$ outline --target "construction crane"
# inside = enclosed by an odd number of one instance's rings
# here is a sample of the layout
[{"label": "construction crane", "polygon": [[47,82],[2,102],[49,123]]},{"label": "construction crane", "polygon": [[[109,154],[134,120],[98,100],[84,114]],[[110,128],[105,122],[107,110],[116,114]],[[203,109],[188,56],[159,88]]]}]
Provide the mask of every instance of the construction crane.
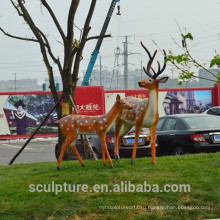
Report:
[{"label": "construction crane", "polygon": [[[92,71],[94,67],[97,57],[99,53],[100,48],[103,40],[103,38],[99,38],[97,42],[96,46],[93,52],[89,63],[84,77],[83,79],[82,86],[86,86],[89,85],[89,80],[91,76]],[[110,21],[115,7],[117,2],[120,2],[120,0],[112,0],[112,2],[109,9],[104,23],[101,31],[100,36],[106,35],[105,34]],[[117,15],[121,15],[120,12],[120,5],[118,5],[118,10]]]}]

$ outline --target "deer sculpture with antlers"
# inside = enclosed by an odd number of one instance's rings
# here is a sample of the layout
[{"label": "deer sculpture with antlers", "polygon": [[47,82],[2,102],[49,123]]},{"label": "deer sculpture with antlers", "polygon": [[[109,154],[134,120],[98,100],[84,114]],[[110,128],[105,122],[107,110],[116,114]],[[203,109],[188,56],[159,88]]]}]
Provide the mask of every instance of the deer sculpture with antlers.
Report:
[{"label": "deer sculpture with antlers", "polygon": [[123,110],[116,120],[115,131],[115,149],[114,151],[115,155],[115,159],[118,160],[119,158],[119,150],[120,144],[124,135],[135,125],[135,137],[134,148],[133,148],[131,164],[135,162],[137,146],[140,132],[143,127],[150,129],[151,139],[151,147],[152,163],[156,163],[156,126],[159,118],[158,107],[158,95],[159,83],[165,83],[168,79],[168,77],[157,78],[165,70],[166,66],[166,53],[163,49],[164,57],[164,64],[162,68],[157,60],[158,65],[158,69],[157,74],[152,67],[152,64],[157,52],[157,49],[152,56],[141,41],[142,48],[143,47],[147,53],[149,57],[149,62],[148,60],[147,68],[143,67],[144,70],[148,77],[142,80],[138,83],[140,87],[145,88],[149,90],[149,99],[143,99],[131,97],[126,97],[125,100],[132,106],[132,110]]},{"label": "deer sculpture with antlers", "polygon": [[77,138],[79,134],[88,134],[92,135],[96,134],[100,137],[102,152],[102,160],[104,165],[106,164],[105,159],[105,155],[106,155],[111,168],[114,168],[107,147],[105,139],[106,139],[106,134],[117,117],[122,110],[131,108],[131,105],[126,101],[122,99],[117,95],[115,103],[111,109],[107,114],[99,116],[74,115],[74,114],[69,115],[57,121],[60,127],[62,133],[65,135],[66,139],[62,146],[61,152],[58,160],[58,164],[57,169],[60,170],[62,169],[60,168],[64,154],[68,147],[70,146],[77,157],[82,166],[85,166],[76,148],[76,144]]}]

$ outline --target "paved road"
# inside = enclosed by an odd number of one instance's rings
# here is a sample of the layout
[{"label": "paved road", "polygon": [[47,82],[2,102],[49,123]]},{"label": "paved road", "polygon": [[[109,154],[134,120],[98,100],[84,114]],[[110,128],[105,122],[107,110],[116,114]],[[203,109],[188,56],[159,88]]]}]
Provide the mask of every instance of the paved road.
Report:
[{"label": "paved road", "polygon": [[[55,144],[57,143],[57,139],[55,138],[52,138],[48,139],[35,139],[31,141],[17,158],[14,162],[14,164],[19,163],[31,163],[35,162],[52,161],[56,161],[55,154]],[[19,150],[24,144],[26,140],[19,140],[1,141],[0,139],[0,165],[5,165],[9,163],[10,161]]]}]

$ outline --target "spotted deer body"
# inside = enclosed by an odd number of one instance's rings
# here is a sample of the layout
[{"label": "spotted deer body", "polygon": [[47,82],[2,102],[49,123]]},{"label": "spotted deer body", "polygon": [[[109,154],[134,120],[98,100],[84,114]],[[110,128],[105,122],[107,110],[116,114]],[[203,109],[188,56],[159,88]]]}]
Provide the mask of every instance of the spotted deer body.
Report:
[{"label": "spotted deer body", "polygon": [[73,151],[76,155],[80,163],[84,166],[84,164],[76,148],[76,144],[77,138],[79,134],[87,134],[92,135],[97,134],[100,138],[102,150],[102,161],[105,166],[105,155],[106,155],[111,167],[113,168],[113,166],[107,147],[105,140],[106,136],[106,132],[108,131],[118,115],[124,109],[131,108],[131,105],[126,101],[122,99],[117,95],[116,101],[111,110],[107,114],[98,116],[75,115],[69,115],[61,119],[57,123],[59,124],[61,132],[63,133],[66,139],[62,146],[61,152],[58,161],[58,165],[57,167],[59,171],[62,162],[63,156],[65,152],[70,145]]},{"label": "spotted deer body", "polygon": [[[141,88],[145,88],[149,90],[149,99],[143,99],[131,97],[126,97],[125,100],[132,106],[132,110],[123,110],[116,120],[115,133],[115,159],[118,160],[119,158],[119,150],[120,144],[124,135],[135,125],[135,139],[131,163],[134,163],[136,156],[136,151],[138,143],[139,136],[142,128],[144,127],[150,129],[151,139],[151,145],[152,163],[156,163],[156,126],[159,119],[158,106],[158,97],[159,83],[164,83],[167,81],[168,77],[157,78],[164,70],[166,66],[165,62],[162,69],[160,69],[160,65],[158,61],[158,71],[156,74],[151,66],[157,51],[155,51],[153,57],[142,43],[141,43],[146,52],[147,52],[150,59],[147,66],[147,69],[144,68],[145,73],[148,75],[148,78],[144,79],[138,83]],[[166,54],[164,50],[165,57],[164,55],[164,61],[166,58]],[[151,69],[154,74],[153,76],[150,72]]]}]

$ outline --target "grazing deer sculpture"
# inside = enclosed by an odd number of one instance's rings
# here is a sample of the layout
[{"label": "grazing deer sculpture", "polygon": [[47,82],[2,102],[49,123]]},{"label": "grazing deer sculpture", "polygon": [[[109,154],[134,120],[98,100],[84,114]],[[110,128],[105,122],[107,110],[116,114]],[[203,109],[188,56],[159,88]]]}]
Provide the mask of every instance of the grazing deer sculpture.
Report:
[{"label": "grazing deer sculpture", "polygon": [[62,169],[60,168],[64,154],[68,147],[70,146],[77,157],[82,166],[85,166],[76,148],[76,144],[77,138],[79,134],[88,134],[92,135],[96,134],[100,137],[102,152],[102,160],[104,165],[106,164],[105,159],[105,154],[109,162],[111,168],[114,168],[107,148],[106,141],[106,134],[115,120],[116,118],[123,109],[128,109],[132,106],[126,101],[122,99],[117,95],[115,103],[111,109],[107,114],[99,116],[74,115],[74,114],[69,115],[57,121],[60,127],[62,133],[65,135],[66,139],[62,146],[61,152],[58,160],[58,164],[57,169],[60,170]]},{"label": "grazing deer sculpture", "polygon": [[155,50],[153,57],[141,41],[142,48],[143,47],[147,53],[149,57],[149,62],[148,60],[147,68],[143,67],[144,70],[148,77],[138,82],[139,86],[143,88],[149,89],[149,99],[143,99],[131,97],[126,97],[125,100],[132,106],[132,110],[123,110],[116,120],[115,131],[115,149],[114,151],[115,155],[115,159],[118,160],[119,158],[119,150],[120,144],[124,135],[135,125],[135,139],[133,151],[132,156],[131,164],[133,164],[135,160],[139,136],[142,128],[145,127],[150,129],[151,139],[151,147],[152,163],[156,163],[156,126],[159,118],[158,107],[158,95],[159,83],[165,83],[168,79],[168,77],[156,78],[166,69],[166,53],[163,49],[164,57],[164,64],[162,70],[159,62],[157,61],[158,65],[158,69],[157,74],[151,66],[158,50]]}]

